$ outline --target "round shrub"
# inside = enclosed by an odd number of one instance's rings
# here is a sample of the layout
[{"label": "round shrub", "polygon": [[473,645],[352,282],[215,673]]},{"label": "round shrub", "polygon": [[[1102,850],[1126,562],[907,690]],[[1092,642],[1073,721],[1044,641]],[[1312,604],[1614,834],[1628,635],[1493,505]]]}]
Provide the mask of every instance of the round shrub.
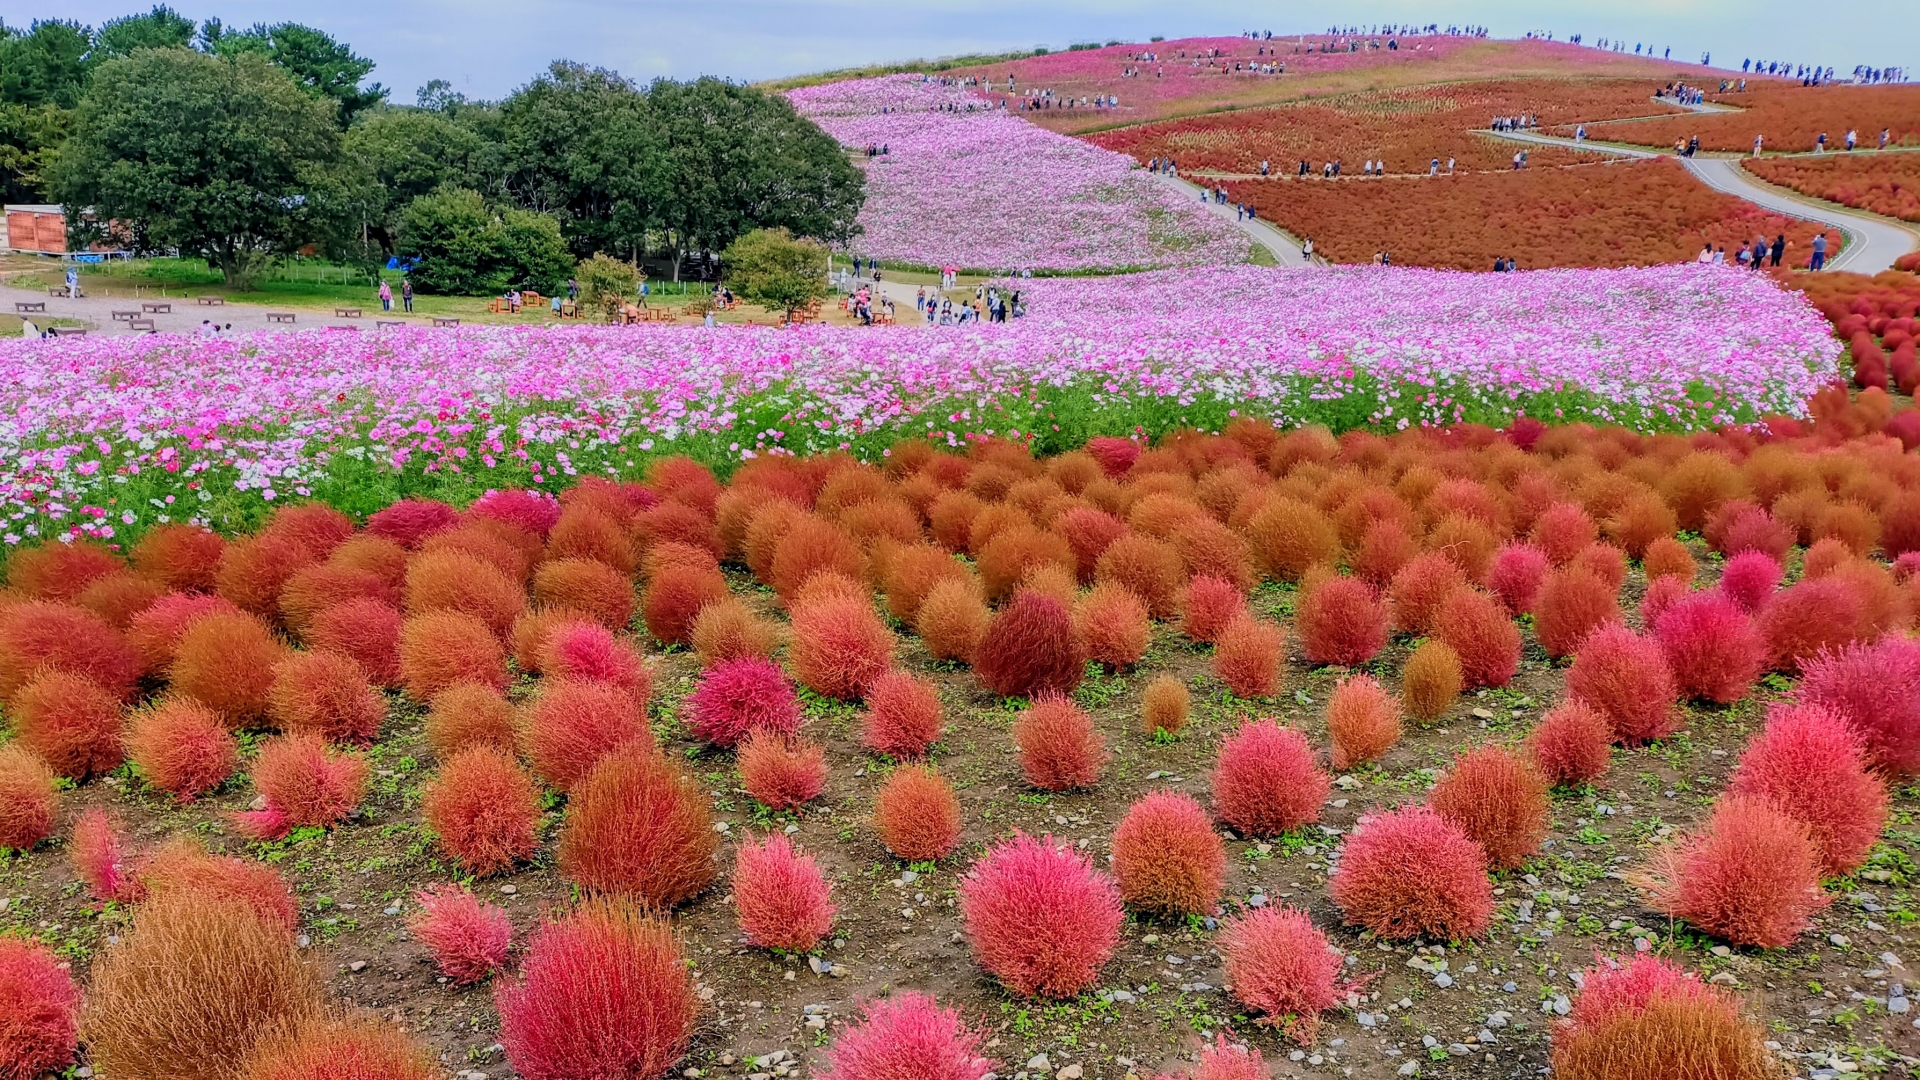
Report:
[{"label": "round shrub", "polygon": [[221,716],[200,703],[184,698],[167,698],[149,708],[134,713],[126,737],[126,751],[147,784],[173,795],[179,802],[187,802],[218,787],[238,767],[238,744]]},{"label": "round shrub", "polygon": [[840,700],[861,699],[872,682],[892,667],[894,638],[877,614],[868,598],[832,596],[794,606],[788,656],[798,682],[819,694]]},{"label": "round shrub", "polygon": [[270,529],[253,536],[236,539],[223,549],[215,583],[218,594],[250,613],[269,620],[278,617],[278,600],[288,581],[301,569],[318,561],[324,554],[291,532]]},{"label": "round shrub", "polygon": [[1725,1077],[1734,1080],[1758,1080],[1779,1075],[1777,1060],[1765,1045],[1762,1029],[1742,1017],[1736,1003],[1664,960],[1641,953],[1619,968],[1607,962],[1588,969],[1571,1016],[1554,1027],[1551,1059],[1553,1075],[1568,1080],[1665,1080],[1672,1077]]},{"label": "round shrub", "polygon": [[265,801],[265,809],[235,815],[243,831],[261,840],[278,840],[295,827],[327,827],[345,819],[365,796],[370,771],[365,759],[356,754],[332,752],[318,734],[302,732],[278,736],[263,743],[252,770],[253,783]]},{"label": "round shrub", "polygon": [[15,548],[8,560],[6,583],[9,588],[34,599],[57,601],[73,601],[94,582],[125,570],[125,565],[118,556],[94,541],[78,540],[69,543],[47,542],[29,547]]},{"label": "round shrub", "polygon": [[914,621],[915,632],[921,637],[931,657],[937,660],[955,660],[971,663],[990,625],[992,617],[974,582],[954,580],[937,583],[927,594]]},{"label": "round shrub", "polygon": [[1664,737],[1679,729],[1680,721],[1674,706],[1678,695],[1672,673],[1658,642],[1637,634],[1617,622],[1595,630],[1583,642],[1565,679],[1568,693],[1592,706],[1607,719],[1617,740],[1634,746]]},{"label": "round shrub", "polygon": [[1920,644],[1898,635],[1889,635],[1876,642],[1851,644],[1825,654],[1808,665],[1798,688],[1801,702],[1827,708],[1844,719],[1874,768],[1897,781],[1920,773]]},{"label": "round shrub", "polygon": [[651,579],[643,595],[642,608],[648,632],[662,644],[686,644],[690,639],[692,624],[704,606],[729,596],[725,577],[716,567],[676,567],[663,569]]},{"label": "round shrub", "polygon": [[7,1019],[0,1027],[0,1080],[34,1080],[44,1074],[61,1072],[73,1059],[78,1047],[78,1017],[81,1004],[80,990],[52,951],[36,941],[10,936],[0,938],[0,1015]]},{"label": "round shrub", "polygon": [[1748,744],[1727,787],[1734,794],[1761,797],[1808,828],[1824,878],[1844,876],[1859,867],[1881,834],[1889,808],[1885,786],[1869,773],[1859,746],[1843,719],[1821,706],[1776,705],[1770,711],[1765,729]]},{"label": "round shrub", "polygon": [[1643,871],[1628,879],[1644,891],[1651,909],[1687,921],[1706,933],[1734,944],[1774,948],[1789,945],[1810,925],[1810,916],[1829,902],[1820,889],[1815,848],[1806,827],[1764,799],[1732,793],[1719,799],[1703,828],[1663,847]]},{"label": "round shrub", "polygon": [[288,654],[288,649],[274,638],[265,625],[253,616],[212,613],[192,621],[178,643],[173,662],[168,672],[173,691],[201,702],[222,715],[231,726],[238,728],[265,717],[270,705],[276,667]]},{"label": "round shrub", "polygon": [[181,896],[208,905],[233,908],[261,918],[278,931],[283,943],[291,944],[298,919],[297,906],[289,886],[273,868],[263,862],[209,854],[193,840],[178,838],[161,845],[142,864],[138,874],[155,902]]},{"label": "round shrub", "polygon": [[714,855],[718,845],[705,792],[681,767],[648,746],[630,745],[604,757],[572,791],[558,850],[558,866],[568,879],[588,891],[619,894],[652,909],[666,910],[701,893],[715,877]]},{"label": "round shrub", "polygon": [[774,833],[757,842],[749,837],[738,847],[731,889],[741,928],[752,945],[801,953],[812,951],[831,929],[837,908],[830,900],[831,887],[813,858],[797,850],[784,834]]},{"label": "round shrub", "polygon": [[874,820],[882,842],[897,858],[908,861],[928,861],[945,857],[953,850],[961,835],[960,806],[951,785],[929,766],[907,765],[894,771],[875,795]]},{"label": "round shrub", "polygon": [[393,687],[401,683],[400,641],[403,622],[399,612],[390,606],[372,600],[353,600],[326,608],[314,617],[303,638],[314,651],[334,652],[353,658],[376,686]]},{"label": "round shrub", "polygon": [[469,889],[456,885],[441,883],[414,893],[415,911],[408,917],[408,931],[433,954],[437,969],[455,985],[471,985],[505,967],[513,929],[506,909],[480,900]]},{"label": "round shrub", "polygon": [[912,544],[895,549],[888,557],[883,583],[889,614],[911,625],[927,595],[936,585],[946,581],[968,581],[972,577],[967,566],[941,547],[930,544]]},{"label": "round shrub", "polygon": [[898,760],[923,758],[942,735],[944,719],[943,708],[937,687],[927,679],[895,669],[879,677],[870,687],[866,698],[867,710],[862,731],[862,745],[868,749]]},{"label": "round shrub", "polygon": [[1050,691],[1067,695],[1077,688],[1084,674],[1085,658],[1074,635],[1071,619],[1064,603],[1035,591],[1023,589],[992,619],[973,656],[975,674],[983,687],[1001,696],[1033,698]]},{"label": "round shrub", "polygon": [[690,641],[703,667],[711,667],[725,660],[747,657],[771,659],[781,642],[781,631],[778,625],[753,613],[744,602],[731,596],[702,607],[690,629]]},{"label": "round shrub", "polygon": [[1127,534],[1129,528],[1115,515],[1087,506],[1075,506],[1061,514],[1052,524],[1053,530],[1065,540],[1073,557],[1077,580],[1082,584],[1089,584],[1093,581],[1099,559],[1114,541]]},{"label": "round shrub", "polygon": [[440,691],[461,682],[474,682],[504,690],[507,685],[506,655],[499,641],[484,622],[469,615],[445,611],[408,617],[401,627],[398,645],[400,685],[417,701],[428,702]]},{"label": "round shrub", "polygon": [[1427,636],[1432,633],[1444,601],[1457,590],[1469,584],[1466,577],[1455,563],[1437,552],[1417,556],[1405,564],[1393,577],[1388,591],[1392,604],[1395,629],[1418,636]]},{"label": "round shrub", "polygon": [[1319,767],[1304,735],[1269,718],[1245,723],[1222,742],[1212,784],[1214,814],[1240,832],[1252,836],[1272,836],[1319,820],[1320,810],[1332,788],[1332,778]]},{"label": "round shrub", "polygon": [[1604,774],[1610,759],[1613,729],[1606,716],[1583,701],[1575,698],[1564,701],[1547,712],[1534,728],[1528,739],[1529,752],[1540,771],[1552,784],[1575,785],[1594,781]]},{"label": "round shrub", "polygon": [[387,708],[384,700],[368,683],[364,672],[354,659],[334,652],[292,652],[276,667],[269,697],[267,714],[270,720],[284,731],[314,733],[331,742],[368,745],[376,738]]},{"label": "round shrub", "polygon": [[1315,1037],[1319,1014],[1340,1005],[1346,988],[1340,978],[1346,958],[1313,923],[1307,913],[1288,906],[1268,906],[1250,910],[1242,916],[1228,920],[1219,940],[1228,985],[1234,998],[1302,1045],[1310,1045]]},{"label": "round shrub", "polygon": [[981,1080],[993,1071],[993,1062],[978,1054],[984,1035],[968,1030],[958,1010],[940,1007],[933,997],[912,991],[900,991],[866,1005],[861,1022],[844,1029],[826,1051],[828,1066],[819,1074],[822,1080]]},{"label": "round shrub", "polygon": [[1506,686],[1517,672],[1521,655],[1521,640],[1519,631],[1500,602],[1475,588],[1456,589],[1442,604],[1435,623],[1436,636],[1451,647],[1459,659],[1465,684],[1469,688]]},{"label": "round shrub", "polygon": [[[399,590],[404,582],[410,556],[406,548],[388,540],[363,534],[349,539],[333,551],[325,565],[371,574],[393,592],[393,596],[385,601],[397,607],[399,603]],[[283,608],[286,593],[283,588]]]},{"label": "round shrub", "polygon": [[7,709],[17,740],[60,775],[80,780],[113,770],[123,759],[121,701],[87,677],[53,668],[36,676],[14,694]]},{"label": "round shrub", "polygon": [[670,926],[617,899],[593,899],[545,924],[533,936],[519,979],[496,984],[495,1003],[501,1019],[501,1038],[509,1063],[525,1080],[595,1080],[662,1077],[688,1050],[700,1007],[693,981]]},{"label": "round shrub", "polygon": [[169,590],[211,592],[215,586],[215,580],[225,542],[219,535],[201,526],[169,522],[150,528],[130,550],[130,561],[137,572]]},{"label": "round shrub", "polygon": [[1049,693],[1042,695],[1015,720],[1012,735],[1020,751],[1022,771],[1028,783],[1043,790],[1060,791],[1091,787],[1097,783],[1105,752],[1104,741],[1087,713],[1064,696]]},{"label": "round shrub", "polygon": [[1430,724],[1438,720],[1458,697],[1464,687],[1464,674],[1459,656],[1451,646],[1437,639],[1427,639],[1412,651],[1402,671],[1402,690],[1407,712],[1421,722]]},{"label": "round shrub", "polygon": [[1487,930],[1494,904],[1483,850],[1459,828],[1426,807],[1412,806],[1363,816],[1346,841],[1338,867],[1329,883],[1329,892],[1350,925],[1361,926],[1390,941],[1419,937],[1452,940],[1478,937]]},{"label": "round shrub", "polygon": [[400,592],[374,572],[330,562],[308,565],[295,573],[281,590],[279,604],[282,621],[294,634],[304,638],[311,626],[313,618],[328,607],[355,599],[366,599],[397,606]]},{"label": "round shrub", "polygon": [[1676,604],[1692,595],[1692,590],[1677,577],[1653,578],[1649,583],[1641,599],[1640,610],[1642,624],[1651,629],[1656,628],[1661,617]]},{"label": "round shrub", "polygon": [[1285,644],[1284,633],[1278,624],[1242,614],[1223,630],[1216,642],[1212,662],[1212,670],[1235,696],[1243,698],[1271,697],[1281,689]]},{"label": "round shrub", "polygon": [[1571,570],[1585,570],[1591,573],[1617,595],[1626,577],[1628,570],[1627,553],[1612,545],[1604,543],[1594,543],[1583,549],[1567,567]]},{"label": "round shrub", "polygon": [[472,746],[490,746],[510,754],[516,751],[518,736],[514,708],[501,693],[493,687],[477,683],[457,683],[436,694],[432,699],[425,723],[425,736],[436,757],[444,762],[462,749]]},{"label": "round shrub", "polygon": [[213,612],[240,614],[239,609],[221,597],[198,593],[169,593],[160,597],[129,622],[125,638],[139,654],[145,672],[151,674],[162,672],[172,663],[178,641],[190,623],[201,615]]},{"label": "round shrub", "polygon": [[650,750],[655,743],[643,712],[629,694],[608,682],[566,680],[549,684],[528,709],[524,740],[526,755],[538,774],[563,792],[573,790],[603,758],[631,745]]},{"label": "round shrub", "polygon": [[1245,595],[1228,580],[1201,575],[1191,579],[1180,595],[1179,604],[1182,615],[1181,631],[1193,641],[1216,643],[1220,635],[1234,620],[1248,614]]},{"label": "round shrub", "polygon": [[445,503],[430,499],[406,498],[395,502],[369,516],[365,528],[368,534],[392,541],[408,548],[416,548],[429,537],[452,528],[459,522],[459,513]]},{"label": "round shrub", "polygon": [[1846,580],[1834,575],[1812,579],[1805,578],[1771,597],[1757,616],[1759,632],[1767,643],[1772,667],[1783,672],[1794,673],[1824,652],[1837,649],[1865,637],[1865,613],[1859,594]]},{"label": "round shrub", "polygon": [[1088,659],[1101,664],[1110,672],[1132,667],[1145,652],[1149,642],[1150,630],[1147,606],[1131,590],[1123,586],[1103,582],[1097,585],[1082,598],[1073,610],[1075,631]]},{"label": "round shrub", "polygon": [[1765,644],[1749,618],[1728,596],[1715,590],[1691,594],[1671,604],[1652,624],[1656,637],[1672,671],[1680,695],[1729,705],[1746,697],[1764,669],[1767,658]]},{"label": "round shrub", "polygon": [[1337,683],[1328,700],[1327,723],[1332,745],[1332,765],[1337,770],[1345,770],[1353,766],[1380,758],[1398,742],[1401,732],[1401,710],[1398,702],[1373,677],[1363,674],[1343,678]]},{"label": "round shrub", "polygon": [[437,837],[437,846],[474,875],[485,876],[500,872],[531,856],[537,844],[537,828],[541,813],[540,792],[531,778],[507,753],[492,745],[474,743],[445,757],[439,773],[426,787],[422,797],[422,815]]},{"label": "round shrub", "polygon": [[1514,869],[1538,850],[1549,828],[1548,780],[1523,757],[1502,747],[1482,746],[1461,755],[1434,787],[1429,800],[1433,810],[1482,846],[1493,869]]},{"label": "round shrub", "polygon": [[1662,536],[1647,546],[1642,557],[1643,570],[1650,582],[1663,577],[1673,577],[1690,584],[1696,577],[1698,570],[1697,564],[1686,546],[1670,536]]},{"label": "round shrub", "polygon": [[1142,722],[1145,733],[1151,736],[1162,731],[1172,736],[1183,729],[1188,719],[1190,704],[1190,695],[1184,682],[1174,676],[1162,675],[1149,682],[1142,694]]},{"label": "round shrub", "polygon": [[1207,813],[1189,794],[1158,790],[1133,803],[1117,827],[1112,840],[1112,864],[1122,900],[1132,909],[1159,916],[1207,915],[1216,912],[1226,869],[1226,853]]},{"label": "round shrub", "polygon": [[633,587],[627,576],[602,562],[588,559],[560,559],[543,563],[533,572],[532,597],[540,610],[568,610],[581,613],[611,630],[623,630],[631,621],[635,608]]},{"label": "round shrub", "polygon": [[58,807],[57,779],[51,769],[35,754],[14,742],[0,743],[0,846],[21,851],[29,850],[52,834]]},{"label": "round shrub", "polygon": [[1096,563],[1094,582],[1121,586],[1130,590],[1143,601],[1153,618],[1168,618],[1175,613],[1179,590],[1186,577],[1179,555],[1171,545],[1146,535],[1131,533],[1118,538],[1108,545]]},{"label": "round shrub", "polygon": [[737,746],[737,765],[744,787],[752,798],[773,810],[795,809],[816,798],[824,791],[829,772],[822,747],[806,740],[761,729],[753,729]]},{"label": "round shrub", "polygon": [[1296,618],[1303,651],[1310,662],[1353,667],[1369,661],[1385,644],[1388,628],[1388,611],[1372,587],[1359,579],[1332,575],[1305,588],[1296,600]]},{"label": "round shrub", "polygon": [[123,571],[96,579],[73,601],[76,605],[97,615],[117,630],[125,631],[133,619],[166,592],[161,586],[148,580]]},{"label": "round shrub", "polygon": [[523,588],[492,565],[459,551],[438,550],[419,553],[409,563],[404,588],[404,611],[411,617],[443,612],[460,613],[480,620],[496,637],[506,638],[516,617],[526,608]]},{"label": "round shrub", "polygon": [[767,582],[784,602],[789,602],[806,579],[820,572],[835,572],[855,581],[866,580],[866,562],[856,541],[836,525],[814,515],[804,514],[794,518],[774,550]]},{"label": "round shrub", "polygon": [[1567,567],[1548,574],[1534,608],[1536,637],[1550,656],[1557,658],[1574,653],[1592,630],[1620,618],[1616,591],[1591,572],[1580,567]]},{"label": "round shrub", "polygon": [[1488,575],[1488,583],[1511,616],[1533,611],[1550,568],[1548,557],[1532,544],[1508,542],[1496,551]]},{"label": "round shrub", "polygon": [[615,516],[589,505],[576,505],[565,508],[547,536],[547,557],[554,560],[576,558],[602,562],[625,577],[630,577],[638,567],[639,560],[626,530]]},{"label": "round shrub", "polygon": [[1016,831],[1014,837],[991,848],[962,878],[959,889],[961,911],[976,960],[1016,995],[1070,998],[1093,984],[1118,943],[1123,912],[1116,884],[1074,849]]},{"label": "round shrub", "polygon": [[1246,531],[1253,559],[1264,576],[1279,581],[1298,581],[1312,565],[1333,565],[1339,561],[1340,549],[1338,531],[1318,508],[1289,498],[1272,498],[1248,521]]},{"label": "round shrub", "polygon": [[732,747],[757,728],[788,736],[797,732],[801,722],[800,702],[784,672],[773,662],[757,658],[742,658],[719,663],[704,673],[686,703],[686,714],[693,737],[720,746]]},{"label": "round shrub", "polygon": [[1553,565],[1562,565],[1572,560],[1575,555],[1598,538],[1597,526],[1581,506],[1562,502],[1547,507],[1535,519],[1528,536],[1529,544],[1545,555]]},{"label": "round shrub", "polygon": [[130,700],[142,667],[141,659],[121,634],[96,615],[81,608],[50,602],[28,602],[0,610],[0,703],[9,700],[28,681],[47,670],[59,670],[86,676],[121,700]]},{"label": "round shrub", "polygon": [[1060,566],[1071,575],[1075,569],[1073,555],[1065,539],[1027,524],[1018,524],[999,530],[981,547],[977,561],[983,587],[989,602],[1005,600],[1030,571],[1042,565]]},{"label": "round shrub", "polygon": [[1765,606],[1780,582],[1783,572],[1781,565],[1778,561],[1760,552],[1743,552],[1728,559],[1722,570],[1718,588],[1750,615],[1756,614]]},{"label": "round shrub", "polygon": [[263,1036],[240,1065],[239,1080],[434,1080],[440,1074],[432,1055],[396,1024],[363,1012],[336,1018],[316,1018],[291,1028],[276,1030]]},{"label": "round shrub", "polygon": [[539,668],[548,680],[598,681],[612,685],[626,693],[643,709],[652,695],[652,673],[634,647],[599,624],[580,620],[566,620],[553,627],[539,647]]},{"label": "round shrub", "polygon": [[324,557],[346,541],[354,533],[354,522],[344,512],[319,502],[284,505],[273,513],[262,533],[287,537],[313,551],[317,557]]},{"label": "round shrub", "polygon": [[1385,587],[1410,562],[1421,553],[1419,544],[1408,531],[1406,525],[1397,520],[1381,520],[1369,525],[1361,536],[1358,549],[1354,552],[1351,564],[1356,574],[1377,587]]}]

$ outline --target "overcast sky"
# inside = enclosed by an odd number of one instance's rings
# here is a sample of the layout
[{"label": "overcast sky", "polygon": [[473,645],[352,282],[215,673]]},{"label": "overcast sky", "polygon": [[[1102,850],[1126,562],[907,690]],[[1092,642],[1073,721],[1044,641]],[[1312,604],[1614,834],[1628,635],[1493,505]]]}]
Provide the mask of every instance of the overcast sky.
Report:
[{"label": "overcast sky", "polygon": [[[1296,0],[1283,6],[1268,0],[863,0],[638,0],[396,0],[326,5],[290,0],[173,0],[175,9],[196,20],[216,15],[229,25],[294,20],[321,27],[378,63],[372,77],[395,91],[394,100],[410,103],[417,86],[444,77],[469,96],[494,98],[513,90],[558,57],[613,68],[631,77],[717,75],[748,81],[866,63],[1100,41],[1231,34],[1247,29],[1308,33],[1365,16],[1369,22],[1478,23],[1507,38],[1532,30],[1649,42],[1691,62],[1710,50],[1716,64],[1736,68],[1746,56],[1830,65],[1843,74],[1860,64],[1905,67],[1920,75],[1920,34],[1915,34],[1915,0],[1566,0],[1552,4],[1466,0],[1450,5]],[[0,8],[9,26],[54,15],[95,23],[150,6],[151,0],[7,0]]]}]

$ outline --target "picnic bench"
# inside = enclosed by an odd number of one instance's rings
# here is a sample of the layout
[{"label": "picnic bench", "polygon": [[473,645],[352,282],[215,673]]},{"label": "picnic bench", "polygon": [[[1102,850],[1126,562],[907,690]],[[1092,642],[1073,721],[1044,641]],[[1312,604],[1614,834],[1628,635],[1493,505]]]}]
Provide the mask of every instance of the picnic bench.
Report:
[{"label": "picnic bench", "polygon": [[68,291],[64,285],[48,287],[47,294],[50,297],[63,298],[68,298]]},{"label": "picnic bench", "polygon": [[225,298],[221,296],[209,295],[197,296],[197,303],[202,306],[224,306],[226,302]]},{"label": "picnic bench", "polygon": [[130,331],[144,331],[151,332],[156,331],[156,325],[153,319],[149,318],[138,318],[129,320],[128,327]]},{"label": "picnic bench", "polygon": [[362,317],[362,309],[357,307],[338,306],[334,308],[334,316],[342,318],[358,318]]},{"label": "picnic bench", "polygon": [[111,318],[116,321],[131,321],[140,317],[142,313],[136,310],[115,310],[111,312]]},{"label": "picnic bench", "polygon": [[45,301],[17,301],[15,305],[17,313],[44,313],[46,309]]},{"label": "picnic bench", "polygon": [[52,327],[49,332],[57,337],[80,336],[86,336],[87,330],[82,327]]},{"label": "picnic bench", "polygon": [[460,325],[460,319],[456,317],[444,317],[436,316],[432,318],[432,325],[437,328],[456,327]]},{"label": "picnic bench", "polygon": [[277,323],[292,324],[296,321],[296,317],[295,313],[285,312],[268,312],[265,317],[268,323]]},{"label": "picnic bench", "polygon": [[143,311],[150,314],[171,313],[171,303],[164,301],[144,301],[141,305]]}]

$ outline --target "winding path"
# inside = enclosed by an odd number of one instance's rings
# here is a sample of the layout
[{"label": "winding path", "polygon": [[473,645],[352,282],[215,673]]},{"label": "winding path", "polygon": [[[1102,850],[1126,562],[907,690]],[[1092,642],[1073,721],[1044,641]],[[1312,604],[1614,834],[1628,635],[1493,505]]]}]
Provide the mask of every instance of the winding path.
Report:
[{"label": "winding path", "polygon": [[[1752,203],[1768,211],[1838,229],[1847,239],[1842,251],[1824,265],[1826,270],[1847,271],[1871,275],[1891,268],[1898,257],[1920,248],[1920,233],[1886,218],[1808,198],[1759,181],[1739,167],[1738,159],[1730,157],[1696,157],[1678,159],[1697,178],[1710,187]],[[1523,132],[1482,131],[1486,135],[1507,140],[1574,149],[1641,160],[1672,156],[1648,149]]]},{"label": "winding path", "polygon": [[[1227,218],[1234,210],[1231,205],[1215,203],[1210,198],[1205,205],[1217,216],[1234,223],[1256,243],[1268,249],[1282,267],[1300,267],[1310,265],[1310,260],[1303,255],[1301,241],[1263,219]],[[1200,186],[1182,178],[1156,172],[1151,174],[1155,179],[1181,193],[1186,198],[1198,201],[1203,190]]]}]

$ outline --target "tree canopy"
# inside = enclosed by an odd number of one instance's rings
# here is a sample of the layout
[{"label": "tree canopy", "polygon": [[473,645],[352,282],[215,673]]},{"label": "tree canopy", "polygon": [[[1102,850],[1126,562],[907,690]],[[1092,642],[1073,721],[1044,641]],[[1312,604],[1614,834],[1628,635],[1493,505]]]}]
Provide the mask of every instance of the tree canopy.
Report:
[{"label": "tree canopy", "polygon": [[827,249],[816,242],[794,238],[785,228],[755,229],[739,237],[725,251],[723,257],[727,281],[744,297],[771,309],[782,310],[789,315],[828,294],[829,259]]}]

